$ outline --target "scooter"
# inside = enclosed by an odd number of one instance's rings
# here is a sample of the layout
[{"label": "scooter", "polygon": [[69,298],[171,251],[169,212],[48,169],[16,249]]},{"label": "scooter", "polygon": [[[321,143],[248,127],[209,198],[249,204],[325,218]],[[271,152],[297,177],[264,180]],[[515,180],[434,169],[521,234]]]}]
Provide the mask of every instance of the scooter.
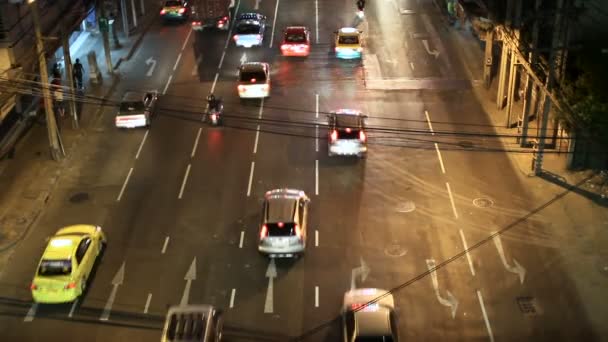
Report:
[{"label": "scooter", "polygon": [[223,113],[223,104],[219,104],[217,108],[209,109],[207,115],[207,119],[211,125],[216,126],[221,125],[222,121]]}]

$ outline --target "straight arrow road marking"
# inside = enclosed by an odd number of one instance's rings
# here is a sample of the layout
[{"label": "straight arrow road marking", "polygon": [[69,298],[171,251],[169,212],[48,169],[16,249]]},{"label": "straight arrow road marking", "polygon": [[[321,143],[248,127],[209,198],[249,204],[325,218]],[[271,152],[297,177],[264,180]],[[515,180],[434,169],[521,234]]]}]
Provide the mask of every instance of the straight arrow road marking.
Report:
[{"label": "straight arrow road marking", "polygon": [[369,274],[370,273],[370,269],[364,261],[362,257],[360,259],[360,266],[352,269],[351,274],[351,290],[357,289],[356,288],[356,277],[360,277],[361,282],[364,282]]},{"label": "straight arrow road marking", "polygon": [[146,75],[148,77],[152,76],[154,70],[157,63],[152,57],[150,57],[145,61],[146,65],[150,66]]},{"label": "straight arrow road marking", "polygon": [[100,320],[105,321],[109,319],[111,311],[119,286],[123,284],[124,280],[125,266],[124,260],[121,266],[115,275],[112,281],[112,285],[113,287],[110,295],[107,300],[102,313]]},{"label": "straight arrow road marking", "polygon": [[196,258],[195,256],[184,278],[185,281],[186,279],[186,283],[180,303],[183,306],[188,304],[189,299],[189,295],[192,281],[196,279]]},{"label": "straight arrow road marking", "polygon": [[277,276],[276,266],[274,258],[271,258],[265,275],[268,279],[268,284],[266,296],[264,309],[264,313],[273,313],[273,281]]},{"label": "straight arrow road marking", "polygon": [[498,251],[500,257],[504,266],[509,272],[513,273],[518,274],[520,280],[520,284],[523,284],[526,272],[526,271],[513,257],[514,266],[510,266],[507,262],[506,258],[500,237],[497,232],[492,232],[491,235],[493,235],[493,240]]},{"label": "straight arrow road marking", "polygon": [[455,314],[458,306],[458,301],[451,293],[451,292],[446,290],[447,298],[443,298],[440,294],[438,284],[438,280],[436,272],[436,264],[434,259],[427,259],[426,261],[427,267],[430,273],[433,287],[437,298],[439,302],[443,305],[451,308],[452,318],[455,318]]}]

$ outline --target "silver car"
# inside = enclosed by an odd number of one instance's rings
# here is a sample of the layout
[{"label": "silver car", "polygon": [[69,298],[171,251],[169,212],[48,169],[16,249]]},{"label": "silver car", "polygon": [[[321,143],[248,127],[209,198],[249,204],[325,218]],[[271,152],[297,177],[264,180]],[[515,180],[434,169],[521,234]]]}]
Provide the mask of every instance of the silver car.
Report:
[{"label": "silver car", "polygon": [[351,109],[342,109],[332,112],[328,116],[328,154],[330,157],[335,155],[346,156],[356,156],[364,158],[367,152],[367,137],[365,129],[365,116],[360,111]]},{"label": "silver car", "polygon": [[305,251],[307,226],[308,206],[310,200],[304,191],[292,189],[277,189],[266,192],[264,200],[261,225],[260,226],[258,250],[262,253],[268,255],[272,258],[277,257],[297,257]]},{"label": "silver car", "polygon": [[344,298],[342,312],[343,342],[394,342],[398,341],[397,321],[394,306],[394,300],[392,294],[385,290],[370,288],[351,290],[345,293]]}]

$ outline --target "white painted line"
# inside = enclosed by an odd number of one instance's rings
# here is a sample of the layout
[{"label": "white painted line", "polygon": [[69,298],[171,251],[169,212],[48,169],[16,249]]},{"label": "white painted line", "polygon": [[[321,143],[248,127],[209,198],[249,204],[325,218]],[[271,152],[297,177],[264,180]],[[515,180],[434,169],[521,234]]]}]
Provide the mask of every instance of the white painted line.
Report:
[{"label": "white painted line", "polygon": [[146,314],[148,313],[149,308],[152,296],[152,293],[148,293],[147,299],[145,305],[143,313]]},{"label": "white painted line", "polygon": [[233,288],[231,292],[231,294],[229,308],[233,308],[234,304],[235,296],[236,289]]},{"label": "white painted line", "polygon": [[315,94],[316,104],[316,111],[315,109],[316,116],[314,117],[318,118],[319,116],[319,94]]},{"label": "white painted line", "polygon": [[316,26],[316,44],[320,43],[319,42],[319,24],[318,5],[318,0],[315,0],[315,8]]},{"label": "white painted line", "polygon": [[239,248],[242,248],[243,247],[244,237],[244,231],[241,231],[240,236],[239,244]]},{"label": "white painted line", "polygon": [[143,137],[137,152],[135,158],[137,160],[139,156],[145,142],[149,132],[147,129]]},{"label": "white painted line", "polygon": [[319,287],[317,286],[315,286],[315,307],[319,307]]},{"label": "white painted line", "polygon": [[315,230],[315,247],[318,247],[319,243],[319,234],[318,230]]},{"label": "white painted line", "polygon": [[185,49],[186,45],[189,40],[190,36],[192,32],[192,28],[191,27],[186,38],[182,46],[181,50],[183,51]]},{"label": "white painted line", "polygon": [[180,60],[181,60],[182,55],[181,52],[178,56],[173,68],[173,71],[175,71],[178,65]]},{"label": "white painted line", "polygon": [[319,159],[315,160],[315,195],[318,195],[319,193],[319,175],[318,164],[318,160]]},{"label": "white painted line", "polygon": [[191,164],[188,164],[183,181],[181,187],[178,197],[178,199],[181,199],[183,194],[184,190],[189,174],[191,166]]},{"label": "white painted line", "polygon": [[262,118],[264,103],[264,98],[262,98],[260,104],[258,116],[258,119],[261,119]]},{"label": "white painted line", "polygon": [[76,298],[76,299],[73,303],[69,312],[68,317],[73,317],[73,315],[78,304],[79,300],[79,298]]},{"label": "white painted line", "polygon": [[225,50],[224,50],[221,57],[220,61],[218,65],[218,69],[222,69],[220,68],[222,67],[226,52]]},{"label": "white painted line", "polygon": [[466,252],[466,256],[468,261],[470,270],[472,274],[472,276],[475,276],[475,272],[472,261],[471,257],[468,250],[468,246],[463,232],[461,228],[459,231],[464,248]]},{"label": "white painted line", "polygon": [[252,185],[253,175],[255,166],[255,162],[253,160],[251,163],[251,167],[250,171],[248,187],[247,192],[247,197],[249,197],[251,193],[251,189]]},{"label": "white painted line", "polygon": [[494,342],[494,339],[491,326],[486,312],[482,296],[480,291],[478,290],[477,289],[477,294],[480,305],[485,323],[488,333],[491,342]]},{"label": "white painted line", "polygon": [[162,246],[161,254],[165,254],[170,238],[171,237],[167,236],[164,241],[163,248]]},{"label": "white painted line", "polygon": [[319,152],[319,126],[317,125],[315,125],[315,151],[318,152]]},{"label": "white painted line", "polygon": [[446,185],[448,192],[451,204],[453,211],[453,213],[456,219],[458,219],[458,213],[457,213],[454,200],[449,183],[447,182],[446,181]]},{"label": "white painted line", "polygon": [[219,76],[219,73],[216,73],[213,83],[211,88],[210,93],[213,93]]},{"label": "white painted line", "polygon": [[443,174],[445,174],[446,173],[444,165],[442,158],[441,153],[440,151],[437,143],[434,143],[438,157],[440,164],[441,169]]},{"label": "white painted line", "polygon": [[191,158],[193,158],[195,154],[199,141],[202,130],[203,129],[199,127],[199,129],[196,137],[195,142],[193,146],[191,154]]},{"label": "white painted line", "polygon": [[37,311],[38,305],[38,303],[34,303],[30,308],[27,313],[24,319],[24,322],[29,322],[33,321],[34,318]]},{"label": "white painted line", "polygon": [[133,168],[131,167],[125,180],[122,187],[120,192],[116,200],[116,201],[120,201],[124,192],[131,175],[133,171]]},{"label": "white painted line", "polygon": [[163,95],[165,95],[172,79],[173,75],[170,75],[170,76],[163,91]]},{"label": "white painted line", "polygon": [[269,47],[272,48],[274,35],[276,25],[276,21],[277,17],[279,4],[280,0],[277,0],[275,8],[272,30],[271,36],[270,43]]},{"label": "white painted line", "polygon": [[410,62],[409,64],[412,70],[416,70],[415,69],[413,62]]},{"label": "white painted line", "polygon": [[260,125],[257,125],[256,134],[254,143],[253,154],[255,154],[257,153],[257,149],[259,137],[260,131]]},{"label": "white painted line", "polygon": [[430,130],[433,136],[434,135],[435,135],[431,122],[429,115],[427,110],[425,110],[425,114],[427,122],[429,126]]}]

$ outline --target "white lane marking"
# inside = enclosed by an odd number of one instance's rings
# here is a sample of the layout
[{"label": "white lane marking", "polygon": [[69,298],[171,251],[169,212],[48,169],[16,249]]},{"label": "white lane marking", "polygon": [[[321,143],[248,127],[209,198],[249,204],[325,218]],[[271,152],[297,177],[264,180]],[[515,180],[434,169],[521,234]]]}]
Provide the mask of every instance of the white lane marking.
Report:
[{"label": "white lane marking", "polygon": [[211,88],[210,93],[213,93],[219,76],[219,73],[216,73],[213,83]]},{"label": "white lane marking", "polygon": [[171,237],[167,236],[164,241],[163,248],[162,246],[161,254],[165,254],[166,250],[167,249],[170,238]]},{"label": "white lane marking", "polygon": [[239,244],[239,248],[242,248],[243,247],[244,237],[244,231],[241,231],[240,236]]},{"label": "white lane marking", "polygon": [[185,174],[180,190],[178,197],[178,199],[181,199],[184,191],[185,187],[189,174],[191,166],[191,164],[188,164]]},{"label": "white lane marking", "polygon": [[191,73],[191,76],[196,76],[197,72],[198,72],[198,68],[202,61],[202,54],[198,56],[198,57]]},{"label": "white lane marking", "polygon": [[258,116],[258,119],[261,119],[262,118],[264,103],[264,98],[262,98],[260,104]]},{"label": "white lane marking", "polygon": [[125,180],[123,184],[120,192],[116,200],[116,201],[120,201],[124,192],[131,175],[133,171],[133,168],[131,167]]},{"label": "white lane marking", "polygon": [[317,286],[315,286],[315,307],[319,307],[319,287]]},{"label": "white lane marking", "polygon": [[319,42],[319,24],[318,5],[318,0],[315,0],[315,8],[316,26],[316,44],[320,43]]},{"label": "white lane marking", "polygon": [[317,125],[315,125],[315,151],[318,152],[319,152],[319,133],[318,135],[319,130],[319,126]]},{"label": "white lane marking", "polygon": [[236,289],[233,288],[231,292],[231,294],[229,308],[233,308],[234,304]]},{"label": "white lane marking", "polygon": [[218,65],[218,69],[221,69],[223,62],[225,57],[226,51],[224,50],[221,57],[220,61]]},{"label": "white lane marking", "polygon": [[260,131],[260,125],[257,125],[256,134],[254,144],[253,154],[255,154],[257,153],[257,149],[259,137]]},{"label": "white lane marking", "polygon": [[277,0],[275,8],[274,18],[273,23],[271,36],[270,45],[269,47],[272,48],[274,35],[276,24],[277,17],[279,4],[280,0]]},{"label": "white lane marking", "polygon": [[494,342],[494,339],[492,329],[486,312],[483,300],[483,298],[480,291],[478,290],[477,289],[477,294],[480,305],[485,323],[488,333],[491,342]]},{"label": "white lane marking", "polygon": [[144,137],[143,137],[137,152],[135,158],[137,160],[139,156],[145,142],[149,132],[149,130],[146,130]]},{"label": "white lane marking", "polygon": [[416,70],[415,69],[413,62],[410,62],[409,64],[412,70]]},{"label": "white lane marking", "polygon": [[456,209],[454,200],[450,186],[448,182],[446,182],[446,185],[448,192],[451,204],[453,211],[453,213],[456,219],[458,219],[458,214]]},{"label": "white lane marking", "polygon": [[163,95],[165,95],[170,84],[172,79],[173,75],[170,75],[169,79],[167,81],[166,86],[165,86],[163,91]]},{"label": "white lane marking", "polygon": [[445,174],[446,173],[444,165],[442,158],[441,153],[440,151],[437,143],[434,143],[438,157],[440,164],[441,169],[443,174]]},{"label": "white lane marking", "polygon": [[259,8],[259,4],[261,0],[255,0],[254,10],[258,10]]},{"label": "white lane marking", "polygon": [[149,308],[152,297],[152,293],[148,293],[148,294],[145,305],[143,313],[146,314],[148,313]]},{"label": "white lane marking", "polygon": [[319,116],[319,94],[315,94],[316,103],[316,107],[315,112],[316,116],[314,117],[318,118]]},{"label": "white lane marking", "polygon": [[199,127],[199,129],[193,146],[191,154],[191,158],[193,158],[197,148],[199,141],[202,130],[203,129]]},{"label": "white lane marking", "polygon": [[108,298],[101,316],[98,320],[105,321],[109,320],[113,304],[115,300],[118,289],[118,287],[122,285],[124,281],[125,265],[124,260],[121,266],[113,278],[111,283],[113,288]]},{"label": "white lane marking", "polygon": [[493,238],[496,247],[503,264],[507,271],[518,274],[520,279],[520,283],[523,284],[526,272],[526,271],[516,259],[512,258],[514,266],[510,266],[507,261],[502,244],[500,237],[497,232],[493,231],[491,234]]},{"label": "white lane marking", "polygon": [[319,193],[319,175],[318,164],[318,160],[319,159],[315,160],[315,194],[318,195]]},{"label": "white lane marking", "polygon": [[175,71],[178,65],[180,60],[181,60],[182,54],[181,52],[178,56],[173,68],[173,71]]},{"label": "white lane marking", "polygon": [[318,247],[319,243],[319,234],[318,230],[315,230],[315,247]]},{"label": "white lane marking", "polygon": [[33,321],[34,318],[37,311],[38,305],[38,303],[34,303],[30,308],[27,313],[24,319],[24,322],[29,322]]},{"label": "white lane marking", "polygon": [[468,250],[468,246],[463,232],[461,228],[459,231],[464,248],[466,252],[466,256],[468,261],[469,267],[473,277],[474,275],[475,277],[475,272],[470,254]]},{"label": "white lane marking", "polygon": [[275,259],[271,258],[265,275],[268,279],[268,284],[265,303],[264,309],[264,313],[273,313],[274,309],[273,302],[274,304],[273,295],[273,281],[277,276],[276,266],[275,263]]},{"label": "white lane marking", "polygon": [[250,171],[248,187],[247,192],[247,197],[249,197],[251,193],[251,189],[252,185],[253,175],[255,166],[255,162],[253,160],[251,163],[251,167]]},{"label": "white lane marking", "polygon": [[73,315],[78,304],[79,298],[76,298],[76,299],[73,303],[69,312],[68,317],[73,317]]},{"label": "white lane marking", "polygon": [[425,114],[427,122],[429,126],[431,134],[434,135],[435,135],[431,122],[429,115],[427,110],[425,110]]},{"label": "white lane marking", "polygon": [[189,40],[190,36],[192,32],[192,28],[191,27],[186,38],[182,46],[181,51],[183,51],[185,49],[186,45]]}]

